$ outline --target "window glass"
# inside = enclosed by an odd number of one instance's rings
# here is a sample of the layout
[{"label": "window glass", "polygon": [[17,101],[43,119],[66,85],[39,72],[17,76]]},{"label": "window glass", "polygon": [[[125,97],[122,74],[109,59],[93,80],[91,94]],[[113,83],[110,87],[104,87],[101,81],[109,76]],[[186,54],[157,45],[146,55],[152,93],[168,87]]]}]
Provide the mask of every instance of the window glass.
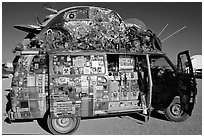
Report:
[{"label": "window glass", "polygon": [[166,58],[165,58],[161,56],[151,56],[150,59],[150,67],[153,68],[157,68],[168,69],[172,71],[173,71],[173,69],[171,65],[167,62]]},{"label": "window glass", "polygon": [[170,64],[165,57],[161,56],[151,56],[150,59],[150,63],[152,79],[154,85],[161,84],[165,84],[163,83],[173,85],[176,80],[175,79],[175,72],[173,68]]}]

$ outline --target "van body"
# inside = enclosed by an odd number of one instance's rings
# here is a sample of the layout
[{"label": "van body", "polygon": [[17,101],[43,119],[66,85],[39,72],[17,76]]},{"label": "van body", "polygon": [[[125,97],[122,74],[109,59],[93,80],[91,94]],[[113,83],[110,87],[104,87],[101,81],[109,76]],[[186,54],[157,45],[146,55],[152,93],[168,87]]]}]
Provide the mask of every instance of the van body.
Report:
[{"label": "van body", "polygon": [[[43,54],[36,52],[23,51],[20,56],[12,81],[12,89],[9,95],[10,97],[7,106],[13,106],[8,112],[11,122],[27,120],[37,120],[42,123],[45,121],[50,127],[51,133],[56,134],[65,134],[68,130],[58,131],[57,127],[50,125],[49,124],[58,123],[51,120],[60,121],[66,119],[64,124],[59,123],[67,128],[68,123],[72,121],[73,129],[76,129],[81,118],[88,118],[102,116],[127,114],[132,113],[138,113],[148,117],[153,109],[157,110],[163,110],[165,115],[169,120],[178,122],[186,120],[192,111],[195,100],[196,90],[193,80],[192,74],[188,74],[179,72],[164,54],[154,53],[119,53],[97,52],[78,52],[50,51],[49,53]],[[174,106],[174,100],[179,100],[180,106]],[[175,110],[169,110],[173,105]]]}]

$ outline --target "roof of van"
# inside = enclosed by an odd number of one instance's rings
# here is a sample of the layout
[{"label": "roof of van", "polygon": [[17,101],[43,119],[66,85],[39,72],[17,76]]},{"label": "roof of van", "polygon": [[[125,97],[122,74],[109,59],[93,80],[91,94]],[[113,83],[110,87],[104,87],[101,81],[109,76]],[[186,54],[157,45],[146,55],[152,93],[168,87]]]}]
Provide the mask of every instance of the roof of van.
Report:
[{"label": "roof of van", "polygon": [[126,54],[131,55],[144,55],[149,54],[156,55],[160,54],[158,55],[162,55],[166,54],[160,51],[156,52],[117,52],[119,51],[115,52],[109,52],[103,51],[105,52],[99,51],[75,51],[59,50],[51,50],[47,52],[49,53],[47,54],[64,54],[77,55],[81,54],[86,55],[91,55],[89,54],[95,55],[110,54],[121,54],[128,55]]}]

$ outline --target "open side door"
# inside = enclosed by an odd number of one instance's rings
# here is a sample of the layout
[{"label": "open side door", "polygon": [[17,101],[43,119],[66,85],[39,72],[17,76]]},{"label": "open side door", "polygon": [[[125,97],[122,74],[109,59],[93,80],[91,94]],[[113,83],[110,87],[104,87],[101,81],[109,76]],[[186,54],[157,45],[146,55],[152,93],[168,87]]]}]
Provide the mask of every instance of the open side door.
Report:
[{"label": "open side door", "polygon": [[190,57],[189,52],[188,50],[181,52],[178,54],[177,63],[177,67],[178,71],[177,75],[178,81],[178,87],[180,98],[181,104],[184,111],[189,115],[191,115],[194,107],[195,101],[195,97],[197,94],[196,82],[195,77],[193,71],[193,69]]},{"label": "open side door", "polygon": [[150,66],[149,55],[146,55],[148,72],[148,87],[147,100],[147,104],[148,116],[147,120],[149,120],[151,113],[152,99],[152,89],[153,85],[152,80],[151,70]]}]

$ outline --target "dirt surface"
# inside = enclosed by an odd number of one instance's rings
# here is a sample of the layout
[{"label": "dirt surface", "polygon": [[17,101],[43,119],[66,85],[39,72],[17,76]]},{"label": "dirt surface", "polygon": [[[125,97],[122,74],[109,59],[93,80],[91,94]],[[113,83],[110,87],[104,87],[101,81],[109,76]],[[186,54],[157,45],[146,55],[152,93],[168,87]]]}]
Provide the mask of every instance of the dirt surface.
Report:
[{"label": "dirt surface", "polygon": [[[163,115],[156,113],[152,113],[149,122],[143,122],[142,118],[135,114],[128,116],[116,117],[112,117],[96,119],[88,119],[82,120],[78,129],[73,135],[92,135],[90,134],[99,135],[141,135],[145,134],[148,135],[202,135],[202,80],[198,78],[197,83],[198,92],[197,99],[197,104],[196,104],[191,117],[185,121],[180,123],[176,123],[167,121]],[[33,134],[44,135],[49,134],[39,127],[36,121],[27,123],[20,123],[8,124],[4,122],[5,116],[3,116],[5,109],[6,98],[5,97],[6,91],[5,93],[4,89],[9,87],[9,80],[3,80],[2,85],[2,105],[3,103],[2,110],[2,134]]]}]

